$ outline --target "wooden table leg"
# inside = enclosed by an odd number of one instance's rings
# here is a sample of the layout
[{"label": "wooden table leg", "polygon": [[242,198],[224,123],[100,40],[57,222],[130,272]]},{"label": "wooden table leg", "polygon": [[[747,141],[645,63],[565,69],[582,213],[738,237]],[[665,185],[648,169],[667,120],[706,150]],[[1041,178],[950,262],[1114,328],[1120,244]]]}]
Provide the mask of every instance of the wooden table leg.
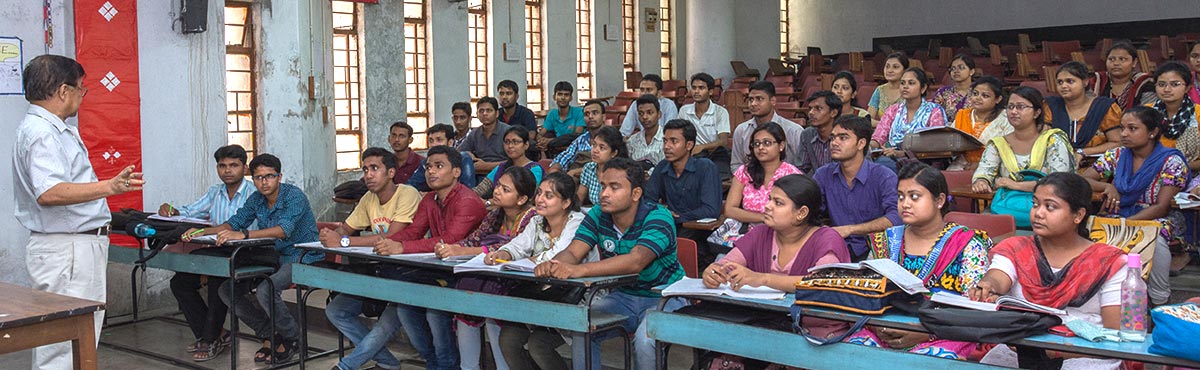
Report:
[{"label": "wooden table leg", "polygon": [[76,370],[97,370],[97,350],[95,336],[94,316],[91,314],[86,315],[81,315],[70,318],[69,325],[75,328],[76,334],[72,340],[73,354],[73,368]]}]

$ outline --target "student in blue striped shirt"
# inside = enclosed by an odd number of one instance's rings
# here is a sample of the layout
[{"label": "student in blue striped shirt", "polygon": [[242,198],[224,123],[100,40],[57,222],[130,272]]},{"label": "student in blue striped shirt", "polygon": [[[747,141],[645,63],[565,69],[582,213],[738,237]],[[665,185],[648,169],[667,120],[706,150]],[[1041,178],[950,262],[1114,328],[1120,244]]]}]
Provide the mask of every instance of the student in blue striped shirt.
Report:
[{"label": "student in blue striped shirt", "polygon": [[[630,320],[623,324],[627,330],[634,331],[635,369],[653,369],[655,343],[647,336],[644,318],[647,312],[657,307],[662,295],[651,291],[653,287],[671,284],[683,278],[684,272],[677,258],[674,219],[667,208],[642,197],[646,174],[639,164],[628,158],[615,158],[605,163],[599,177],[602,187],[600,203],[589,211],[570,245],[551,260],[535,267],[535,275],[560,279],[629,274],[638,274],[637,282],[632,285],[615,289],[608,295],[592,303],[592,309],[628,316]],[[581,263],[593,248],[599,250],[601,261]],[[672,299],[663,307],[667,311],[673,311],[684,305],[680,299]],[[594,355],[592,368],[599,368],[600,355]],[[599,343],[592,343],[593,351],[599,351]]]},{"label": "student in blue striped shirt", "polygon": [[[230,342],[230,333],[223,329],[227,315],[227,307],[218,296],[218,286],[227,279],[208,275],[207,280],[210,287],[206,303],[199,290],[204,284],[203,276],[189,273],[176,273],[170,282],[170,287],[196,339],[184,349],[192,355],[193,361],[201,362],[213,359],[227,348]],[[158,213],[164,216],[183,216],[210,220],[213,225],[223,224],[241,208],[245,201],[256,189],[253,184],[245,179],[247,154],[243,147],[235,144],[221,147],[214,153],[217,173],[222,182],[211,186],[205,194],[190,204],[176,208],[168,203],[161,204]],[[201,248],[192,253],[208,255],[230,256],[232,248]]]}]

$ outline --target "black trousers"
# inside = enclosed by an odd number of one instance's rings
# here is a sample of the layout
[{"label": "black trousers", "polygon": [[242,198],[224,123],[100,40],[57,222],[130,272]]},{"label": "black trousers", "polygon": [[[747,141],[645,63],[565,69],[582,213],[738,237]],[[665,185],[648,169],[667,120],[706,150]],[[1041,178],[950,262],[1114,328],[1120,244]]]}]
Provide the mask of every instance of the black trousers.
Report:
[{"label": "black trousers", "polygon": [[[218,339],[228,316],[228,307],[220,298],[218,294],[219,288],[228,278],[223,277],[209,276],[187,273],[177,273],[170,279],[170,289],[175,298],[191,330],[196,338],[206,342],[212,342]],[[257,250],[253,248],[247,248],[239,252],[239,260],[249,264],[256,262],[266,262],[271,265],[277,265],[278,261],[273,251]],[[192,254],[209,256],[228,257],[232,255],[235,247],[211,247],[194,250]],[[201,294],[201,288],[208,286],[206,294]]]}]

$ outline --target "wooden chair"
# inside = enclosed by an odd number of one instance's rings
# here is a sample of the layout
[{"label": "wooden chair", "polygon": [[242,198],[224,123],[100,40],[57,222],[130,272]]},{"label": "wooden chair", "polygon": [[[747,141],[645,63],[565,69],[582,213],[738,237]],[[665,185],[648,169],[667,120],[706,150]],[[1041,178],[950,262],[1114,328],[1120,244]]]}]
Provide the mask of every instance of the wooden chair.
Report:
[{"label": "wooden chair", "polygon": [[941,47],[938,52],[938,61],[941,66],[950,67],[954,54],[954,49],[947,47]]},{"label": "wooden chair", "polygon": [[984,47],[979,38],[971,37],[969,36],[966,38],[970,54],[976,56],[987,56],[989,52],[989,49]]},{"label": "wooden chair", "polygon": [[1015,76],[1024,79],[1029,79],[1036,76],[1037,72],[1032,66],[1028,58],[1028,54],[1024,53],[1017,53],[1017,62]]},{"label": "wooden chair", "polygon": [[988,54],[990,59],[991,64],[998,66],[1008,63],[1008,59],[1002,54],[1000,45],[994,44],[989,44],[988,48],[989,52]]},{"label": "wooden chair", "polygon": [[953,222],[967,227],[972,229],[985,231],[989,237],[996,237],[1009,234],[1014,233],[1016,229],[1015,219],[1010,215],[987,214],[956,212],[951,212],[943,218],[948,222]]},{"label": "wooden chair", "polygon": [[1137,64],[1142,72],[1151,73],[1155,70],[1157,64],[1150,60],[1149,53],[1145,50],[1137,50]]},{"label": "wooden chair", "polygon": [[934,55],[940,52],[940,50],[942,47],[942,39],[930,39],[928,42],[927,50],[930,55]]},{"label": "wooden chair", "polygon": [[879,47],[880,52],[885,56],[891,54],[895,52],[895,50],[891,45],[885,44],[880,44]]},{"label": "wooden chair", "polygon": [[781,59],[775,58],[768,58],[768,76],[792,76],[796,74],[795,70],[784,65]]},{"label": "wooden chair", "polygon": [[[948,187],[952,189],[970,186],[972,182],[973,171],[962,170],[954,171],[943,170],[941,172],[946,180]],[[974,213],[975,202],[970,199],[955,199],[953,206],[951,208],[952,211],[961,212]]]},{"label": "wooden chair", "polygon": [[733,70],[736,77],[752,77],[755,81],[761,77],[761,73],[756,69],[752,69],[748,67],[744,61],[734,60],[736,61],[730,61],[730,64]]},{"label": "wooden chair", "polygon": [[677,238],[677,259],[682,266],[687,277],[694,278],[700,278],[698,262],[698,250],[697,243],[691,239],[681,238]]},{"label": "wooden chair", "polygon": [[1064,63],[1067,61],[1071,60],[1071,53],[1081,51],[1082,48],[1079,40],[1072,40],[1070,41],[1058,41],[1054,42],[1048,41],[1042,41],[1042,47],[1045,61],[1053,63]]},{"label": "wooden chair", "polygon": [[848,56],[849,62],[847,67],[849,71],[853,72],[857,72],[861,73],[863,70],[863,62],[864,64],[863,56],[861,52],[850,52]]},{"label": "wooden chair", "polygon": [[625,72],[626,86],[627,90],[636,91],[640,86],[640,82],[642,79],[643,73],[636,71]]},{"label": "wooden chair", "polygon": [[1032,43],[1029,35],[1024,33],[1018,33],[1018,43],[1019,51],[1024,53],[1028,53],[1037,51],[1036,46]]},{"label": "wooden chair", "polygon": [[[1024,86],[1031,87],[1039,91],[1043,96],[1047,96],[1049,94],[1048,87],[1048,80],[1031,80],[1033,79],[1021,82],[1020,86]],[[1043,67],[1048,69],[1052,67],[1047,66]]]}]

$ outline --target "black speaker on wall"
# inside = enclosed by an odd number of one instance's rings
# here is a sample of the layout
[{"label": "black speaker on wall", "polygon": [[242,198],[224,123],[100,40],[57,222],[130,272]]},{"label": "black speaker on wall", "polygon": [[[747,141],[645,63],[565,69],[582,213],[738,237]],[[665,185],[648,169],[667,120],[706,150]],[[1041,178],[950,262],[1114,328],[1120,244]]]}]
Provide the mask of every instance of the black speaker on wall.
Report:
[{"label": "black speaker on wall", "polygon": [[182,33],[186,34],[191,33],[198,33],[206,31],[207,27],[207,16],[208,0],[181,0],[181,13]]}]

